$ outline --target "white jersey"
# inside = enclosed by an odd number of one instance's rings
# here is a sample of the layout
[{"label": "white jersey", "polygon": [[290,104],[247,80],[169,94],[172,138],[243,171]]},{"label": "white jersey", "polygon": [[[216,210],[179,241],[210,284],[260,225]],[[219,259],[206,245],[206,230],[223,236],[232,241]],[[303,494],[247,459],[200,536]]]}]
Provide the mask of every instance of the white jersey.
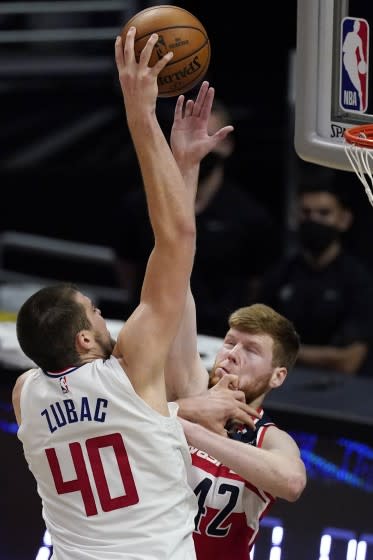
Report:
[{"label": "white jersey", "polygon": [[106,361],[98,360],[54,375],[35,368],[26,380],[22,389],[20,402],[22,421],[18,432],[29,467],[37,482],[38,492],[42,500],[44,520],[52,538],[53,560],[193,560],[195,555],[192,533],[197,509],[196,497],[187,482],[187,471],[191,462],[189,451],[181,425],[178,420],[176,403],[169,403],[170,416],[166,417],[155,411],[137,395],[115,356]]}]

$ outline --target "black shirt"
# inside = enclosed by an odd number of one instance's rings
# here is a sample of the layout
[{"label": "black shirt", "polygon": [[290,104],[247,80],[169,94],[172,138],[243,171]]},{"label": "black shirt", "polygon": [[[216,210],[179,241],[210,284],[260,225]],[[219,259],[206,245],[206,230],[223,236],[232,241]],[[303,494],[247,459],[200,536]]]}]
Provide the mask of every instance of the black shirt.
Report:
[{"label": "black shirt", "polygon": [[[314,268],[299,254],[285,259],[264,278],[260,295],[260,300],[270,306],[293,322],[303,344],[344,346],[359,341],[372,345],[373,331],[373,282],[370,274],[355,257],[342,253],[324,268]],[[370,356],[358,373],[362,375],[373,375]]]},{"label": "black shirt", "polygon": [[[218,190],[206,208],[196,216],[197,234],[197,244],[195,260],[191,283],[196,302],[198,331],[202,334],[224,336],[228,326],[227,320],[229,314],[238,307],[248,305],[248,291],[249,281],[252,277],[262,273],[268,265],[274,250],[275,239],[273,222],[270,213],[245,191],[233,183],[225,182],[223,186]],[[145,196],[141,188],[130,193],[122,200],[117,221],[121,224],[113,241],[113,247],[118,257],[136,263],[140,269],[138,287],[135,304],[138,300],[146,263],[153,244],[153,236],[146,209]]]}]

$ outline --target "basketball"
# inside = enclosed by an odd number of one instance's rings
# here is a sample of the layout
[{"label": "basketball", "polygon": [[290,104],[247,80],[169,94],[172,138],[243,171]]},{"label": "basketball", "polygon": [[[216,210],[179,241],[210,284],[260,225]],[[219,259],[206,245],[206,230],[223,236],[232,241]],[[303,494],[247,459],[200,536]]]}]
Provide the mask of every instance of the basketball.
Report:
[{"label": "basketball", "polygon": [[358,69],[359,73],[364,74],[366,73],[366,62],[365,64],[364,60],[360,60],[358,64]]},{"label": "basketball", "polygon": [[152,33],[157,33],[159,37],[152,54],[148,65],[152,66],[169,51],[173,51],[174,55],[172,59],[158,75],[158,97],[165,97],[177,96],[194,88],[204,77],[208,69],[210,61],[210,42],[204,26],[193,14],[186,10],[173,5],[157,5],[145,9],[139,12],[126,22],[121,32],[121,36],[124,44],[129,26],[136,26],[136,32],[134,48],[137,61],[141,52]]}]

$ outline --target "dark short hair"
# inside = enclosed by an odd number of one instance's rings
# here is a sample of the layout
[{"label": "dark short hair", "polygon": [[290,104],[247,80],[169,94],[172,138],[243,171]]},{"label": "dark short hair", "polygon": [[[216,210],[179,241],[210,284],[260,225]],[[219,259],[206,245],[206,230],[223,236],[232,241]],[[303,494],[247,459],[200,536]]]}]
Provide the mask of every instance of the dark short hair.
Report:
[{"label": "dark short hair", "polygon": [[298,195],[300,196],[311,193],[328,193],[335,197],[341,206],[347,209],[351,209],[352,204],[351,193],[349,186],[344,177],[337,170],[303,162],[303,166],[298,185]]},{"label": "dark short hair", "polygon": [[300,338],[294,327],[293,323],[270,307],[264,304],[259,303],[240,308],[233,312],[229,318],[229,326],[243,332],[253,334],[268,334],[273,340],[273,356],[272,363],[274,367],[285,367],[289,370],[293,367],[297,358],[300,346]]},{"label": "dark short hair", "polygon": [[306,194],[316,194],[327,193],[331,195],[338,201],[339,205],[346,209],[350,209],[351,205],[350,198],[347,192],[342,188],[338,188],[334,185],[323,185],[302,183],[299,187],[298,193],[300,197]]},{"label": "dark short hair", "polygon": [[79,290],[72,284],[60,284],[43,288],[32,295],[23,303],[17,315],[16,324],[16,329],[18,341],[22,350],[37,366],[49,371],[59,371],[71,366],[78,365],[80,358],[75,346],[76,334],[82,330],[91,328],[84,306],[77,302],[75,297]]}]

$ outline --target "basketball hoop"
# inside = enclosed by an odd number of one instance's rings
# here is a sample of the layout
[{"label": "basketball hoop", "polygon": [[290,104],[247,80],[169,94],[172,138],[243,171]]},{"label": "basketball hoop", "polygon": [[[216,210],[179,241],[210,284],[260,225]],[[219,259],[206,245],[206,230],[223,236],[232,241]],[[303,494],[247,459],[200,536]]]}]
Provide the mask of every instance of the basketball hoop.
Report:
[{"label": "basketball hoop", "polygon": [[373,164],[373,124],[369,124],[367,125],[361,125],[346,129],[344,133],[345,144],[344,147],[346,154],[354,171],[364,187],[370,203],[373,207],[373,176],[372,172]]}]

